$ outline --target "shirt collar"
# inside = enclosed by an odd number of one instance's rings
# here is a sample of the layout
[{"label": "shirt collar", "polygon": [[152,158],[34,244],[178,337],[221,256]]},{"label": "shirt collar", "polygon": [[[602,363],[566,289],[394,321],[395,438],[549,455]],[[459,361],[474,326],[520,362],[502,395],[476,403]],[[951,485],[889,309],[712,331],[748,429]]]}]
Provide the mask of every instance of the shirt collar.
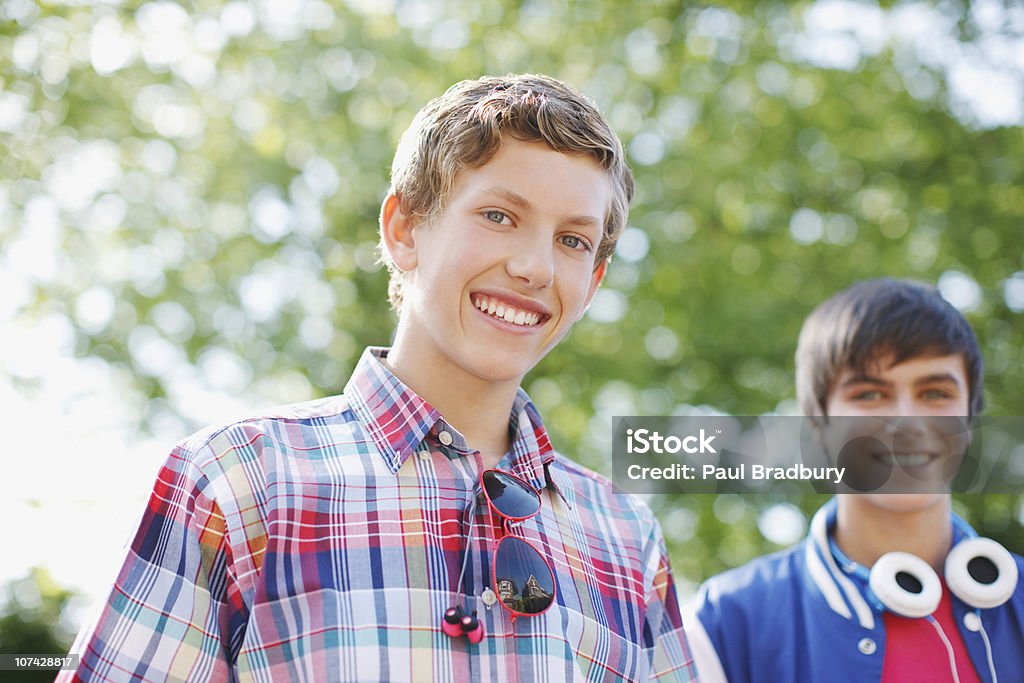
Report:
[{"label": "shirt collar", "polygon": [[534,405],[524,390],[519,388],[511,411],[509,428],[512,435],[512,445],[509,453],[499,464],[499,468],[507,467],[513,473],[527,481],[539,491],[550,485],[566,502],[570,503],[563,492],[565,486],[560,486],[549,467],[555,458],[555,452],[551,444],[545,427]]},{"label": "shirt collar", "polygon": [[396,474],[405,461],[414,451],[440,417],[440,413],[428,403],[405,385],[381,361],[387,354],[388,348],[368,347],[363,353],[344,391],[356,415],[367,431],[391,471]]},{"label": "shirt collar", "polygon": [[[389,469],[395,474],[429,433],[436,428],[455,432],[454,428],[445,424],[441,413],[397,378],[382,361],[388,353],[388,348],[368,347],[363,353],[345,389],[353,410],[366,429]],[[542,420],[525,391],[520,388],[514,401],[509,424],[512,441],[511,450],[498,466],[515,474],[541,491],[550,483],[563,498],[562,487],[549,475],[548,467],[556,457]],[[465,444],[464,439],[456,433],[454,445]]]}]

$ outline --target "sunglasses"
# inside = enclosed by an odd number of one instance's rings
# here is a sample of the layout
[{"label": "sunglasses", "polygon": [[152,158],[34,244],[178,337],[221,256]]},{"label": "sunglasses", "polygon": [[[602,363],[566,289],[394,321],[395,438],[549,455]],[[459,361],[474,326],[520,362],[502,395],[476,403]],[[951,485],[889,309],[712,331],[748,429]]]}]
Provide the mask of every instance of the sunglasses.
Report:
[{"label": "sunglasses", "polygon": [[[510,534],[512,525],[520,523],[537,515],[541,507],[540,494],[529,483],[509,473],[494,469],[482,471],[481,484],[489,509],[491,528],[499,531],[491,562],[493,589],[502,605],[511,612],[513,621],[519,616],[533,616],[543,613],[553,604],[556,592],[556,584],[553,570],[548,560],[535,547],[525,540]],[[495,517],[501,522],[497,525]]]}]

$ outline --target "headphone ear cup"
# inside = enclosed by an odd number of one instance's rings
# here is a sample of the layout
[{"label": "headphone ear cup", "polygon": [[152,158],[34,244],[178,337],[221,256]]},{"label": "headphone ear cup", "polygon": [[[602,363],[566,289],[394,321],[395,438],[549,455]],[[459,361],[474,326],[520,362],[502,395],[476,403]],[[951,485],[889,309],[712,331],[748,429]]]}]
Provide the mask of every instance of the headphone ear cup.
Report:
[{"label": "headphone ear cup", "polygon": [[1003,546],[989,538],[970,538],[959,542],[948,554],[945,565],[946,582],[953,594],[972,607],[987,609],[996,607],[1006,602],[1016,590],[1019,574],[1017,565],[1013,557]]},{"label": "headphone ear cup", "polygon": [[461,628],[471,643],[476,644],[480,643],[484,636],[484,630],[483,626],[479,621],[474,611],[472,615],[463,616],[461,623]]},{"label": "headphone ear cup", "polygon": [[462,620],[464,616],[464,612],[461,607],[457,606],[448,609],[444,615],[441,623],[442,631],[447,635],[454,638],[463,635]]},{"label": "headphone ear cup", "polygon": [[875,563],[870,572],[869,583],[870,590],[886,609],[898,615],[911,618],[923,618],[933,613],[937,608],[941,598],[941,584],[935,571],[923,560],[911,554],[903,552],[892,552],[884,555]]}]

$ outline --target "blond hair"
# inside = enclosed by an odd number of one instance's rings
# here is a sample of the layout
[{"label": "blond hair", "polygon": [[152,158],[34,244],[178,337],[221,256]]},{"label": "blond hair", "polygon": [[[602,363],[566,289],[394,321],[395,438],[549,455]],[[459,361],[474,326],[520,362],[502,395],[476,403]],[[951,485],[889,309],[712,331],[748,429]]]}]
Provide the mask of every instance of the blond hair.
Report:
[{"label": "blond hair", "polygon": [[[602,239],[596,251],[596,264],[609,258],[625,225],[634,187],[632,174],[626,163],[622,143],[592,101],[566,84],[548,76],[528,74],[460,81],[421,109],[401,138],[392,164],[390,193],[397,195],[402,212],[417,220],[429,220],[442,212],[459,170],[483,166],[497,153],[504,135],[527,142],[543,142],[556,152],[589,156],[610,174],[612,197],[604,223]],[[402,297],[402,275],[381,243],[381,259],[390,272],[389,298],[395,309],[400,308]]]}]

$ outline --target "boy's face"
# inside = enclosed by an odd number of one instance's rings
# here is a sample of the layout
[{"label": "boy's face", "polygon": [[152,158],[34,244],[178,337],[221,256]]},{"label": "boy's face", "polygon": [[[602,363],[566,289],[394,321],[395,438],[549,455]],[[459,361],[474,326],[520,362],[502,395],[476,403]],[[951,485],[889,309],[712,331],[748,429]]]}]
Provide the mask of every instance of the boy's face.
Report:
[{"label": "boy's face", "polygon": [[[595,251],[603,235],[604,220],[610,205],[611,187],[607,173],[591,158],[555,152],[542,143],[505,140],[493,158],[483,166],[458,173],[444,210],[431,220],[409,225],[407,242],[391,253],[405,274],[400,325],[417,354],[417,363],[430,364],[434,374],[455,382],[465,373],[490,382],[517,382],[564,336],[585,311],[604,275],[605,263],[595,266]],[[399,208],[385,204],[385,220],[406,220]]]},{"label": "boy's face", "polygon": [[[839,375],[827,399],[828,423],[822,427],[822,441],[833,460],[842,452],[862,480],[887,484],[881,490],[898,490],[904,493],[872,493],[856,497],[862,503],[894,510],[914,510],[934,503],[942,498],[942,484],[952,478],[969,441],[968,421],[969,391],[964,360],[961,354],[916,357],[894,365],[883,359],[860,374],[848,368]],[[906,493],[913,490],[925,491],[921,493]]]}]

